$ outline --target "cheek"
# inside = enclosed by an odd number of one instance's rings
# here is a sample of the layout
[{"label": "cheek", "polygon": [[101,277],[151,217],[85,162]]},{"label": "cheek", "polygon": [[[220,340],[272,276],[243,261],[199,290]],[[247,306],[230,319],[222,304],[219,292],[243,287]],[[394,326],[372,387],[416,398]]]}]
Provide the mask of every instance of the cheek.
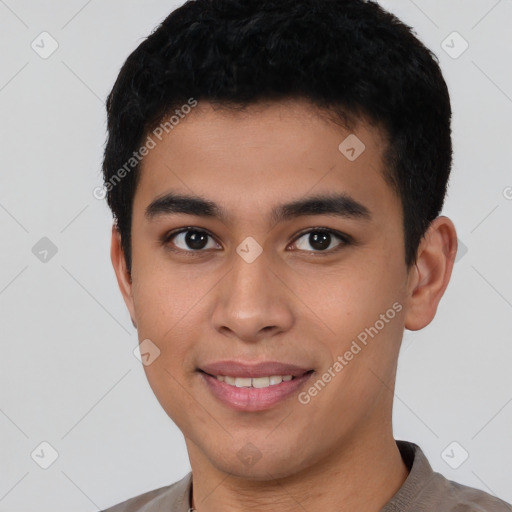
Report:
[{"label": "cheek", "polygon": [[[134,304],[137,321],[137,328],[139,341],[150,340],[157,348],[158,358],[150,365],[144,367],[151,386],[156,393],[160,383],[167,382],[166,386],[172,385],[172,379],[169,373],[175,376],[190,352],[187,342],[194,335],[190,331],[190,318],[195,312],[193,306],[196,301],[192,294],[187,295],[183,293],[181,286],[177,286],[176,282],[157,272],[146,273],[139,273],[134,281]],[[187,327],[189,332],[184,332]]]},{"label": "cheek", "polygon": [[160,334],[171,328],[181,319],[193,313],[194,305],[207,290],[207,280],[195,279],[192,274],[167,267],[156,263],[139,267],[134,275],[134,284],[133,288],[134,304],[139,323],[143,327]]},{"label": "cheek", "polygon": [[199,333],[195,332],[198,323],[192,321],[198,310],[193,306],[197,301],[197,297],[183,288],[180,284],[163,273],[153,271],[138,274],[138,285],[134,287],[134,300],[137,317],[138,335],[140,341],[149,340],[156,346],[158,355],[151,364],[144,366],[146,377],[153,392],[162,407],[178,426],[187,429],[187,416],[184,412],[194,406],[188,394],[183,391],[189,384],[188,380],[193,367],[191,360],[194,340],[200,339]]},{"label": "cheek", "polygon": [[357,331],[374,324],[394,303],[403,299],[403,290],[397,285],[400,281],[395,270],[376,263],[369,262],[368,264],[362,264],[357,267],[353,265],[350,269],[338,268],[329,274],[321,276],[315,276],[310,279],[301,274],[301,280],[297,282],[294,288],[303,301],[330,329],[333,336],[337,335],[346,338],[357,334]]},{"label": "cheek", "polygon": [[[353,393],[364,395],[367,391],[372,394],[370,389],[365,389],[357,383],[368,382],[370,368],[376,375],[390,376],[394,368],[403,333],[404,312],[403,301],[403,291],[400,285],[400,266],[381,265],[376,262],[362,262],[359,267],[352,266],[350,271],[339,270],[328,279],[319,280],[315,286],[310,282],[307,305],[322,320],[318,323],[324,335],[319,335],[318,340],[330,355],[329,365],[342,356],[344,368],[339,374],[344,376],[337,381],[347,380],[344,386],[349,385]],[[349,383],[354,384],[353,390]]]}]

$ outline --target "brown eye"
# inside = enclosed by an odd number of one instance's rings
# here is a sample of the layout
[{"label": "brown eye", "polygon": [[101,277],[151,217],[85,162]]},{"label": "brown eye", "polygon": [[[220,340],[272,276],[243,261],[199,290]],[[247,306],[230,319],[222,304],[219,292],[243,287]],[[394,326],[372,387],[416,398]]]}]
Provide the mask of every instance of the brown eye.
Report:
[{"label": "brown eye", "polygon": [[166,243],[172,242],[172,244],[180,250],[191,252],[198,251],[205,249],[213,249],[218,247],[218,245],[213,239],[211,235],[205,231],[193,228],[189,228],[179,232],[170,234],[166,239]]},{"label": "brown eye", "polygon": [[[347,245],[350,241],[346,237],[331,230],[325,230],[315,229],[302,234],[295,242],[294,245],[297,246],[298,250],[302,250],[310,252],[331,252],[339,246]],[[309,246],[314,250],[312,251],[307,247]]]}]

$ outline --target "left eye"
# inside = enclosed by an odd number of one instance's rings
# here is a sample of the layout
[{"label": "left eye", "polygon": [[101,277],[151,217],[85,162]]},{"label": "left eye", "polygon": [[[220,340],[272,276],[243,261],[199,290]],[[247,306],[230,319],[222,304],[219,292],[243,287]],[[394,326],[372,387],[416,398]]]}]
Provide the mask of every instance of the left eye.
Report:
[{"label": "left eye", "polygon": [[[349,242],[347,238],[330,230],[325,230],[315,229],[302,234],[294,243],[298,248],[300,250],[304,250],[310,252],[331,252],[334,239],[337,239],[341,242],[334,246],[347,245]],[[307,247],[308,245],[314,249],[314,251],[309,251]]]}]

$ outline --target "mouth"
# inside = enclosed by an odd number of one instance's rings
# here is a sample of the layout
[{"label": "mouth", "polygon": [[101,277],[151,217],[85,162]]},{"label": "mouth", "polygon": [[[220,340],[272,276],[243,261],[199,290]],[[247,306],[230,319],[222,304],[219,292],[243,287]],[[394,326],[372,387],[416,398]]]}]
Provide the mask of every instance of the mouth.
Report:
[{"label": "mouth", "polygon": [[231,386],[239,388],[243,387],[261,389],[276,385],[303,377],[313,372],[315,370],[309,370],[298,376],[289,374],[285,375],[273,375],[257,377],[238,377],[226,375],[212,375],[199,369],[199,371],[210,377],[215,378],[219,381]]},{"label": "mouth", "polygon": [[197,369],[206,385],[207,391],[223,404],[238,411],[254,412],[269,409],[300,391],[310,379],[316,370],[303,368],[297,366],[273,362],[262,363],[255,365],[242,364],[237,362],[230,361],[211,364]]}]

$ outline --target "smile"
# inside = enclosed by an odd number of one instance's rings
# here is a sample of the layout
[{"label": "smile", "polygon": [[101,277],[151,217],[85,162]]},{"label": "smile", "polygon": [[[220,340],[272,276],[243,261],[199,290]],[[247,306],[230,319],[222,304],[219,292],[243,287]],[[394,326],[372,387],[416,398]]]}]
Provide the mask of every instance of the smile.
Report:
[{"label": "smile", "polygon": [[266,376],[254,378],[240,377],[236,377],[217,375],[219,376],[215,376],[218,380],[227,384],[237,387],[244,387],[263,388],[279,384],[284,381],[289,381],[295,378],[291,375],[278,376]]},{"label": "smile", "polygon": [[311,370],[299,375],[293,376],[289,374],[252,377],[239,377],[224,375],[211,375],[203,371],[198,371],[209,393],[226,406],[237,411],[253,412],[266,410],[276,406],[286,399],[296,395],[306,384],[315,372]]}]

